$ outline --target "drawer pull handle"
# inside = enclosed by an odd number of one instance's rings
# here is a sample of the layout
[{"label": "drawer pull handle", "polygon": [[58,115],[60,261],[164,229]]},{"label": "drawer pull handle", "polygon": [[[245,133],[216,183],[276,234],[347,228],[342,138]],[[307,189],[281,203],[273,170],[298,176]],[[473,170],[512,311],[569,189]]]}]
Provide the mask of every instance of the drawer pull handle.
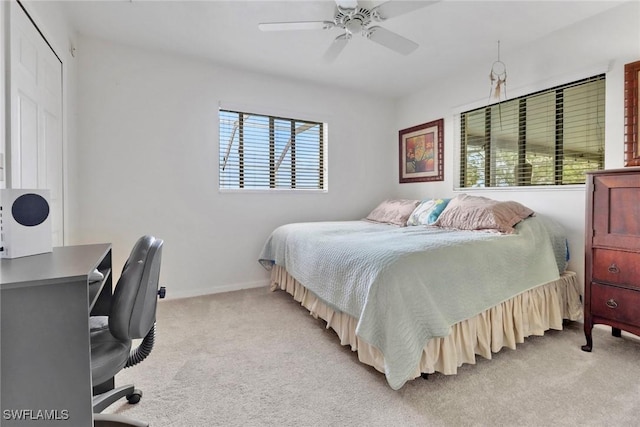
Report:
[{"label": "drawer pull handle", "polygon": [[618,266],[614,263],[608,267],[608,271],[613,274],[617,274],[620,273],[620,270]]},{"label": "drawer pull handle", "polygon": [[617,308],[618,304],[617,303],[614,299],[610,299],[606,301],[606,305],[610,308],[614,309]]}]

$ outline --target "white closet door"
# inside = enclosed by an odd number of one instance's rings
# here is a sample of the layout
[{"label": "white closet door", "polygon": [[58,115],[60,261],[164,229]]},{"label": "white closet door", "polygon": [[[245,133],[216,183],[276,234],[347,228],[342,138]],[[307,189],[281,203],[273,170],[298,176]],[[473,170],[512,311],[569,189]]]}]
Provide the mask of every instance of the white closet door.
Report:
[{"label": "white closet door", "polygon": [[8,125],[11,137],[10,152],[10,187],[17,188],[49,189],[51,196],[50,204],[53,239],[53,246],[63,246],[63,173],[62,140],[62,64],[56,55],[21,7],[13,0],[10,4],[10,34],[9,75],[11,119]]}]

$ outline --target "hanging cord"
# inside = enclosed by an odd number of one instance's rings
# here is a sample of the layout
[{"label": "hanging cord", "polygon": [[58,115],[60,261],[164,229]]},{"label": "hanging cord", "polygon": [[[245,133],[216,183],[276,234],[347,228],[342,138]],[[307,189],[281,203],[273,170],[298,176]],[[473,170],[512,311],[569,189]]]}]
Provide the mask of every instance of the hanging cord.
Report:
[{"label": "hanging cord", "polygon": [[507,99],[506,83],[507,77],[506,66],[500,59],[500,41],[498,41],[498,58],[492,65],[489,77],[490,79],[490,91],[488,103],[490,103],[492,95],[493,94],[494,98],[498,99],[498,109],[500,126],[502,127],[501,107],[500,98],[503,91],[504,93],[504,99]]}]

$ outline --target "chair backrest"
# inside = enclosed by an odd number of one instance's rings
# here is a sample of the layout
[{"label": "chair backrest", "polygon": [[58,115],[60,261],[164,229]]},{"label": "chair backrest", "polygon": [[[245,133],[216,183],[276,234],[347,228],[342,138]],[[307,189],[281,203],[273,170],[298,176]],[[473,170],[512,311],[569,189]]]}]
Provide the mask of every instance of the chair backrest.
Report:
[{"label": "chair backrest", "polygon": [[122,273],[116,285],[112,300],[111,310],[109,318],[109,326],[111,334],[115,337],[122,340],[144,338],[155,322],[163,241],[147,235],[140,238],[134,246],[129,257],[124,265]]}]

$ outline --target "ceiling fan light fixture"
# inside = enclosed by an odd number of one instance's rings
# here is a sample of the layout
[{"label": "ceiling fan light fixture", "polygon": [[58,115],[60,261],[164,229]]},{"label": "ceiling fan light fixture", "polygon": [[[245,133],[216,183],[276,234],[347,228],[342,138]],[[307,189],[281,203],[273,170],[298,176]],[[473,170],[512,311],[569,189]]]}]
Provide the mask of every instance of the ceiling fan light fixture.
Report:
[{"label": "ceiling fan light fixture", "polygon": [[361,33],[363,29],[364,25],[363,21],[357,16],[354,16],[354,17],[346,22],[345,27],[345,28],[349,33],[354,34]]},{"label": "ceiling fan light fixture", "polygon": [[338,8],[347,9],[355,9],[358,5],[358,4],[357,0],[335,0],[336,4]]}]

